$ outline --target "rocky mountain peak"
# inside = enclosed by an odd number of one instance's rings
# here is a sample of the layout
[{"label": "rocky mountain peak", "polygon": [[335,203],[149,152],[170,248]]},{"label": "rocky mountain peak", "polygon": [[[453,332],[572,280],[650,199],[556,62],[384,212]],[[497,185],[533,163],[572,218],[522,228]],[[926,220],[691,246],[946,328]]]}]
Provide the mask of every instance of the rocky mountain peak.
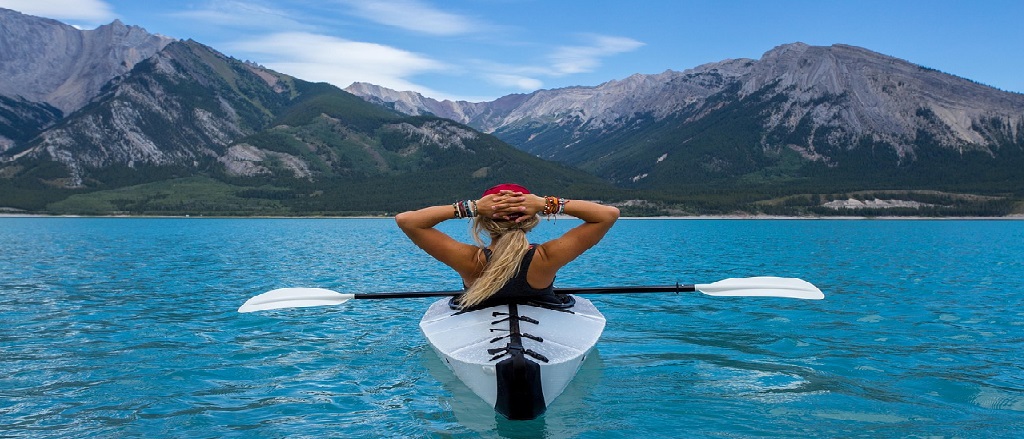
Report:
[{"label": "rocky mountain peak", "polygon": [[31,102],[45,103],[61,110],[66,114],[84,106],[111,79],[127,72],[139,62],[151,56],[175,40],[167,37],[152,34],[137,26],[127,26],[118,20],[91,30],[81,30],[54,20],[26,15],[12,10],[0,8],[0,53],[5,54],[0,59],[0,95],[17,96]]},{"label": "rocky mountain peak", "polygon": [[420,115],[425,113],[432,112],[429,107],[438,105],[440,102],[425,97],[416,92],[406,91],[397,91],[373,84],[362,82],[355,82],[345,89],[353,94],[367,98],[375,103],[382,104],[388,104],[396,110],[409,115]]},{"label": "rocky mountain peak", "polygon": [[745,96],[771,86],[776,94],[785,95],[785,102],[772,114],[771,123],[795,128],[806,115],[816,127],[840,127],[853,136],[869,135],[876,140],[891,144],[901,158],[915,153],[911,146],[924,126],[944,144],[955,148],[984,147],[989,141],[975,128],[983,118],[998,117],[1010,128],[1024,124],[1024,97],[1012,95],[984,85],[862,48],[841,44],[825,47],[796,43],[775,48],[766,53],[744,78],[741,93]]}]

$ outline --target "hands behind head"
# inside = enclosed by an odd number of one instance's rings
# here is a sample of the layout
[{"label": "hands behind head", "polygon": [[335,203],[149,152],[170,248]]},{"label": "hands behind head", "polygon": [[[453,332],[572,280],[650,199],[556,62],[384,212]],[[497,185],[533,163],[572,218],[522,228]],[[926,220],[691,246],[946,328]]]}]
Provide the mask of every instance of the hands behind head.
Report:
[{"label": "hands behind head", "polygon": [[497,220],[523,222],[544,209],[545,205],[544,198],[536,195],[506,190],[503,190],[496,194],[486,195],[477,202],[479,216],[487,217]]}]

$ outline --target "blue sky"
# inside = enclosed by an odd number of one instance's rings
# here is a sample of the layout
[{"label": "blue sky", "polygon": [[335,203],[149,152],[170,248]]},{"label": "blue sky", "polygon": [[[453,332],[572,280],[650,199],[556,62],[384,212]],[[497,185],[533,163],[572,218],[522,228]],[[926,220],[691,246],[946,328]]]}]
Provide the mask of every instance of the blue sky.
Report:
[{"label": "blue sky", "polygon": [[640,73],[647,74],[686,69],[731,58],[757,58],[775,46],[799,41],[813,45],[852,44],[1009,91],[1024,93],[1024,0],[877,0],[843,1],[811,0],[746,1],[712,0],[615,1],[597,0],[191,0],[187,1],[93,0],[0,0],[0,7],[51,18],[88,30],[117,19],[177,39],[193,39],[234,57],[255,62],[305,80],[329,82],[344,87],[357,80],[400,90],[414,90],[432,98],[486,101],[508,94],[579,85],[590,86]]}]

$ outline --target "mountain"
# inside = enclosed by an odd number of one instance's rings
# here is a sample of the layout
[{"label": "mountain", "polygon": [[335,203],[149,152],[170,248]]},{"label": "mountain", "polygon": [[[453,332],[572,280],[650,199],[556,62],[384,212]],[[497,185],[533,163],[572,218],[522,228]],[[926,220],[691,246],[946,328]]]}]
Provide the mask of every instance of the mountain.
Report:
[{"label": "mountain", "polygon": [[1024,211],[1024,130],[1022,97],[852,46],[815,47],[799,44],[780,46],[758,59],[725,60],[684,71],[634,76],[595,87],[574,87],[507,96],[489,103],[438,102],[411,92],[397,92],[366,84],[353,84],[347,92],[328,84],[313,83],[227,56],[195,41],[173,41],[118,22],[87,32],[51,21],[0,9],[0,118],[0,211],[79,214],[347,215],[389,212],[451,201],[453,194],[473,194],[498,181],[527,182],[536,192],[617,202],[627,214],[842,214],[851,208],[867,214],[998,215]]},{"label": "mountain", "polygon": [[[61,213],[178,213],[257,214],[360,213],[390,211],[443,202],[460,193],[474,194],[499,181],[525,179],[540,189],[606,187],[595,176],[533,157],[492,137],[452,121],[430,116],[412,117],[381,108],[331,85],[305,81],[232,58],[194,41],[174,41],[105,82],[85,105],[64,116],[50,98],[28,93],[0,96],[0,114],[9,121],[11,144],[0,153],[0,208]],[[38,49],[33,45],[7,44],[8,48],[26,51]],[[3,61],[2,70],[18,70],[9,61]],[[52,65],[60,72],[68,63],[54,61]],[[65,29],[54,21],[49,26]]]},{"label": "mountain", "polygon": [[26,15],[0,7],[0,77],[4,78],[0,83],[0,153],[28,140],[54,124],[65,115],[82,107],[99,92],[102,86],[112,79],[129,71],[135,64],[152,55],[174,40],[169,38],[150,34],[140,27],[126,26],[119,21],[87,31],[82,31],[54,20]]},{"label": "mountain", "polygon": [[90,30],[80,30],[54,20],[26,15],[7,9],[0,8],[0,52],[3,56],[0,66],[0,95],[20,97],[31,102],[45,103],[66,113],[79,109],[98,93],[101,87],[113,78],[128,72],[139,62],[153,55],[174,40],[170,38],[151,34],[136,26],[127,26],[119,21]]},{"label": "mountain", "polygon": [[819,191],[861,189],[932,188],[955,190],[1024,191],[1024,95],[1006,92],[861,48],[844,45],[820,47],[797,43],[776,47],[757,59],[735,59],[702,65],[686,71],[634,76],[593,87],[573,87],[507,96],[491,102],[475,103],[431,100],[413,92],[397,92],[366,84],[353,84],[347,90],[368,100],[408,114],[431,114],[449,118],[493,134],[523,150],[543,158],[572,164],[624,187],[664,190],[692,190],[708,184],[815,188]]}]

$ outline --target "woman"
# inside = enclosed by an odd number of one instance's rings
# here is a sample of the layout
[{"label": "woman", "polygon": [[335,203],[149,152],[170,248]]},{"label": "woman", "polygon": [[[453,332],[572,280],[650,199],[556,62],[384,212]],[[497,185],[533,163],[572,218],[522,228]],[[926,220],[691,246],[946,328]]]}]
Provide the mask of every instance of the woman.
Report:
[{"label": "woman", "polygon": [[[469,200],[400,213],[396,218],[397,224],[412,241],[430,255],[455,270],[462,278],[467,290],[459,299],[459,304],[464,308],[474,307],[488,301],[533,297],[552,299],[554,278],[559,269],[599,242],[619,217],[618,208],[581,200],[567,200],[554,197],[541,197],[516,184],[503,184],[488,189],[479,200]],[[584,223],[568,231],[560,237],[538,245],[531,245],[524,235],[539,223],[539,215],[565,214],[581,219]],[[472,217],[474,231],[473,236],[479,247],[463,243],[454,239],[434,227],[447,219]],[[485,246],[480,237],[481,232],[487,232],[491,243]]]}]

